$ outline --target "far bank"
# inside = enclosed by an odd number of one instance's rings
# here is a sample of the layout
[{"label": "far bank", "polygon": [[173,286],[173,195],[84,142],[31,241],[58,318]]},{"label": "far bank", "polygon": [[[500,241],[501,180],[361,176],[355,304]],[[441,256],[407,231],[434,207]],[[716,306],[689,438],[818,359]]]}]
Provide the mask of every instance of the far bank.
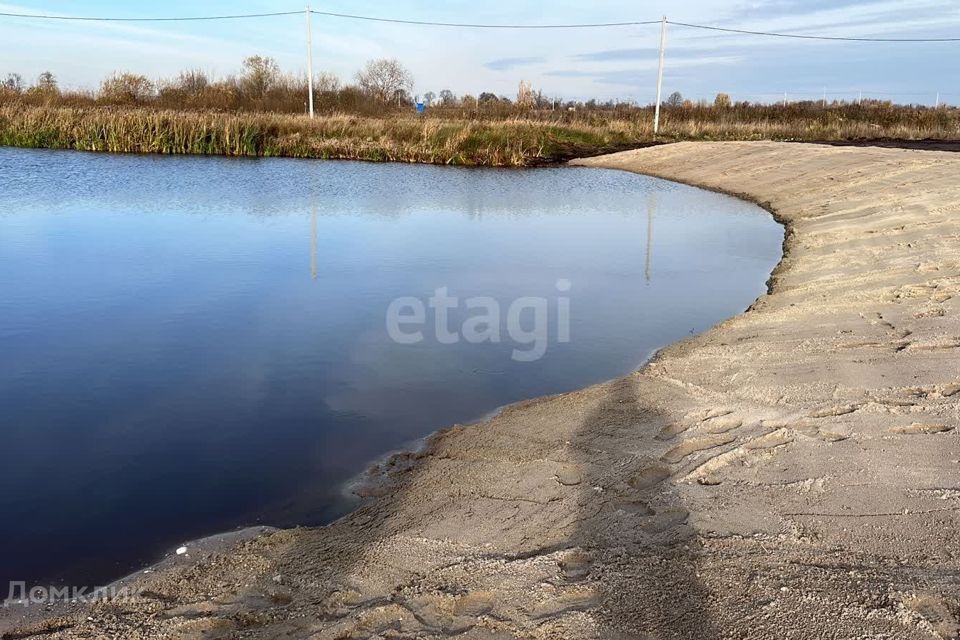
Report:
[{"label": "far bank", "polygon": [[14,101],[0,104],[0,146],[78,150],[102,152],[213,155],[241,157],[283,157],[502,167],[522,167],[560,164],[571,159],[688,140],[767,140],[905,146],[940,149],[958,143],[959,126],[955,109],[932,114],[893,108],[890,113],[828,111],[811,114],[776,114],[767,106],[719,112],[715,109],[698,110],[668,109],[664,113],[660,135],[654,136],[651,119],[645,111],[533,111],[500,115],[445,109],[426,115],[391,113],[379,117],[333,113],[312,118],[282,113],[163,110],[145,107],[35,105]]}]

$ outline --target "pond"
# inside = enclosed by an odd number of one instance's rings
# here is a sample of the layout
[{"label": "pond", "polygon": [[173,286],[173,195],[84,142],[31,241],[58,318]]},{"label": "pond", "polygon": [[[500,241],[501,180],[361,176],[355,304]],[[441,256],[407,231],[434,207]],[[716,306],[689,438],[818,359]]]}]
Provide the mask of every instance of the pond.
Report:
[{"label": "pond", "polygon": [[270,159],[127,156],[0,148],[0,514],[0,585],[21,580],[28,585],[99,585],[151,562],[186,540],[247,525],[310,525],[330,522],[354,505],[344,485],[377,458],[450,424],[474,421],[511,402],[581,387],[634,371],[656,350],[744,310],[759,295],[781,254],[782,228],[758,207],[730,197],[623,172],[568,167],[519,171]]}]

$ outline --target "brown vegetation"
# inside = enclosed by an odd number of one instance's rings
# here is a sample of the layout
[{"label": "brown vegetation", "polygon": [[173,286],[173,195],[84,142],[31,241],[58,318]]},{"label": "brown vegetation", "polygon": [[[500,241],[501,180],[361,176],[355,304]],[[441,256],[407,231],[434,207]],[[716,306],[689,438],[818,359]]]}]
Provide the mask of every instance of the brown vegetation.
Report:
[{"label": "brown vegetation", "polygon": [[285,114],[192,112],[139,108],[28,106],[17,103],[0,106],[0,144],[9,146],[119,152],[327,158],[491,166],[527,166],[634,146],[633,141],[649,136],[641,127],[627,123],[611,123],[605,126],[518,119],[485,120],[425,118],[408,115],[379,118],[340,114],[310,118]]},{"label": "brown vegetation", "polygon": [[[273,59],[254,55],[244,60],[242,73],[215,81],[201,70],[182,71],[177,78],[153,82],[141,75],[120,72],[105,80],[97,92],[62,91],[52,73],[46,72],[29,88],[17,73],[0,82],[0,145],[134,152],[258,155],[516,166],[545,163],[652,143],[652,107],[611,102],[550,100],[523,82],[515,100],[488,92],[458,97],[448,89],[425,94],[426,114],[414,114],[410,73],[396,60],[371,61],[356,75],[356,85],[343,86],[334,75],[320,73],[314,79],[314,101],[319,118],[306,119],[307,78],[284,74]],[[876,100],[859,103],[811,101],[772,105],[733,101],[728,94],[719,94],[714,101],[693,103],[674,91],[663,104],[659,141],[690,140],[784,140],[839,141],[886,138],[955,140],[960,138],[960,109],[897,105]]]}]

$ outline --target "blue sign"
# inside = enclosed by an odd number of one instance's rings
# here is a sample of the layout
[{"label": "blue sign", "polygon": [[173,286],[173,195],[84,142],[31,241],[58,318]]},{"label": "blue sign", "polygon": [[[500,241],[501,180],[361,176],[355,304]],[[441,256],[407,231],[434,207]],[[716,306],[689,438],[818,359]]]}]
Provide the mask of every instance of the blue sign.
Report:
[{"label": "blue sign", "polygon": [[416,109],[418,113],[424,113],[425,111],[425,104],[421,102],[417,102],[416,105]]}]

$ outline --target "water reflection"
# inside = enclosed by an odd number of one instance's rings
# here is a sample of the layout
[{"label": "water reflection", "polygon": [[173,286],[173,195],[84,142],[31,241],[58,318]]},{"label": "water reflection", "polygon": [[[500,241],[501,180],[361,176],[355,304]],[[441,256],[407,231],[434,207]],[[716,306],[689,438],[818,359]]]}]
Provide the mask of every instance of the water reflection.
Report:
[{"label": "water reflection", "polygon": [[651,282],[652,266],[653,231],[654,221],[654,216],[656,208],[656,194],[652,192],[647,195],[647,226],[645,264],[645,279],[648,284]]},{"label": "water reflection", "polygon": [[311,257],[311,279],[316,281],[318,273],[318,260],[317,255],[318,251],[317,230],[317,210],[315,205],[311,207],[310,222]]}]

